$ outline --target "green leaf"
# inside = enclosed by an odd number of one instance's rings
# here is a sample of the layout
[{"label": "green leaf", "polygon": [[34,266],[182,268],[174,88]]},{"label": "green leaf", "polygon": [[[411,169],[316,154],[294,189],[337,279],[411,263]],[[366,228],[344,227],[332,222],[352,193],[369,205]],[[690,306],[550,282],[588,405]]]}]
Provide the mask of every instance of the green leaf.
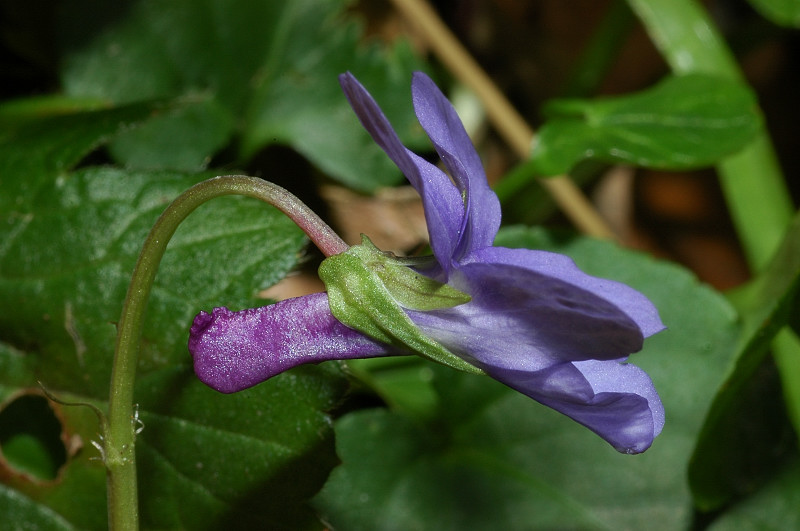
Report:
[{"label": "green leaf", "polygon": [[320,523],[305,502],[318,491],[337,461],[327,414],[341,399],[347,385],[336,364],[321,367],[304,367],[273,379],[253,389],[230,395],[221,395],[198,382],[192,373],[184,368],[167,368],[144,377],[136,388],[145,428],[139,437],[137,446],[143,528],[218,529],[321,529]]},{"label": "green leaf", "polygon": [[738,329],[734,312],[726,300],[680,268],[602,242],[583,239],[560,242],[539,231],[520,228],[502,230],[497,244],[554,250],[568,254],[588,273],[622,281],[641,290],[656,303],[668,330],[646,340],[644,350],[630,359],[650,373],[666,407],[667,423],[649,451],[637,456],[620,455],[594,434],[565,417],[488,378],[461,373],[431,364],[439,409],[430,421],[412,420],[401,414],[385,410],[370,410],[347,414],[336,423],[337,448],[344,464],[337,468],[315,502],[331,526],[350,530],[425,529],[677,529],[690,527],[692,498],[685,480],[686,468],[698,430],[735,345]]},{"label": "green leaf", "polygon": [[[326,368],[306,367],[237,395],[220,395],[198,382],[187,368],[176,366],[147,374],[138,384],[139,413],[145,427],[137,438],[142,526],[146,529],[219,529],[223,524],[234,528],[317,529],[321,527],[305,503],[319,488],[336,462],[331,429],[319,429],[330,422],[325,413],[341,399],[344,382],[335,364]],[[105,529],[105,473],[97,452],[88,441],[98,441],[96,416],[87,408],[52,405],[61,421],[68,459],[56,483],[36,481],[22,475],[19,469],[4,474],[4,485],[0,484],[0,529],[14,529],[19,522],[43,522],[43,529]],[[0,367],[18,375],[13,378],[16,385],[31,355],[17,352],[0,342]],[[7,372],[0,374],[0,388],[19,395],[19,390],[5,385]],[[60,399],[81,401],[87,398],[58,392]],[[97,406],[104,407],[103,401],[94,401]]]},{"label": "green leaf", "polygon": [[[305,528],[315,519],[302,502],[317,490],[335,461],[327,411],[335,405],[344,389],[342,374],[316,368],[295,372],[247,394],[228,400],[195,381],[185,343],[193,314],[216,305],[240,306],[253,303],[254,292],[280,279],[294,263],[304,237],[282,214],[253,200],[222,198],[201,207],[178,231],[165,256],[149,306],[140,364],[141,382],[136,391],[146,429],[140,437],[142,458],[141,484],[161,486],[142,490],[143,521],[154,527],[214,528],[214,522],[240,513],[264,526],[266,521],[288,528]],[[29,211],[15,213],[0,234],[4,244],[0,257],[0,295],[6,303],[0,310],[0,336],[35,356],[37,375],[51,391],[86,400],[106,397],[116,322],[139,245],[168,200],[203,177],[159,173],[125,172],[108,168],[91,168],[67,175],[39,192],[40,199]],[[285,503],[254,511],[249,497],[283,499]],[[303,478],[287,490],[284,474],[297,474]],[[102,507],[105,484],[101,481],[94,492]],[[58,505],[58,510],[73,521],[75,509]],[[262,454],[259,467],[249,459]]]},{"label": "green leaf", "polygon": [[[72,96],[105,98],[116,103],[167,98],[205,98],[225,110],[198,108],[199,116],[161,116],[138,133],[134,132],[115,143],[112,152],[122,162],[138,167],[169,169],[195,167],[218,152],[223,140],[229,140],[231,116],[242,136],[229,152],[238,156],[236,163],[243,165],[265,147],[276,143],[291,146],[330,176],[366,192],[400,180],[400,173],[368,136],[354,116],[338,84],[337,75],[349,69],[361,77],[379,100],[389,103],[386,110],[402,137],[420,142],[423,133],[414,119],[409,92],[411,73],[422,66],[408,45],[381,46],[363,44],[361,27],[345,11],[348,0],[301,0],[290,2],[264,2],[209,0],[143,0],[130,2],[123,16],[117,6],[100,6],[89,0],[72,2],[61,23],[65,49],[61,77],[65,91]],[[174,154],[164,153],[162,141],[167,138]]]},{"label": "green leaf", "polygon": [[749,3],[762,15],[766,18],[777,24],[790,27],[800,27],[800,3],[796,0],[749,0]]},{"label": "green leaf", "polygon": [[[19,120],[2,131],[0,170],[4,187],[0,232],[0,377],[0,438],[16,458],[6,463],[0,494],[0,528],[12,528],[20,522],[40,523],[43,528],[106,529],[105,471],[91,442],[98,440],[99,422],[91,408],[50,405],[60,426],[65,461],[55,460],[57,481],[31,479],[30,463],[39,468],[50,455],[38,434],[3,413],[29,395],[42,404],[37,379],[63,401],[90,403],[105,410],[116,323],[133,267],[145,236],[168,202],[189,186],[211,175],[137,171],[91,166],[70,173],[72,167],[128,125],[152,113],[154,106],[145,104],[107,110]],[[254,304],[257,291],[281,279],[295,263],[305,240],[301,231],[276,210],[252,199],[225,197],[198,208],[178,230],[165,255],[149,305],[141,353],[136,399],[145,430],[138,436],[141,519],[147,528],[217,529],[222,521],[247,528],[314,529],[321,527],[305,501],[318,490],[335,461],[328,411],[339,402],[347,383],[337,366],[304,368],[278,377],[244,394],[226,398],[200,384],[193,375],[185,339],[194,313],[218,305],[237,307]],[[39,407],[35,417],[53,419],[47,408]],[[248,458],[253,455],[265,456],[256,464]]]},{"label": "green leaf", "polygon": [[[265,145],[277,142],[287,143],[324,171],[351,188],[368,192],[378,187],[396,184],[401,177],[399,171],[365,131],[344,98],[337,79],[339,74],[350,71],[364,84],[379,103],[397,132],[409,147],[428,147],[414,114],[410,94],[411,72],[424,69],[408,45],[400,44],[390,51],[374,45],[363,46],[359,25],[343,23],[333,12],[322,12],[319,1],[292,2],[302,6],[304,20],[291,28],[291,45],[280,59],[276,74],[265,79],[254,95],[250,111],[253,117],[245,131],[243,150],[245,157]],[[319,35],[326,35],[325,42],[319,42]],[[308,53],[300,44],[304,44],[314,53]],[[318,27],[310,32],[308,27]]]},{"label": "green leaf", "polygon": [[[159,173],[136,173],[106,168],[91,168],[64,176],[39,190],[34,206],[9,212],[0,231],[0,296],[7,302],[0,310],[0,332],[8,340],[24,348],[41,350],[53,372],[46,385],[99,397],[105,396],[116,330],[113,324],[119,317],[128,282],[141,244],[153,223],[170,200],[204,177]],[[196,312],[205,307],[223,304],[247,304],[258,289],[278,281],[295,262],[295,254],[303,242],[302,233],[280,213],[253,200],[222,198],[203,206],[178,230],[162,263],[151,302],[140,363],[143,369],[181,360],[185,361],[185,330]]]},{"label": "green leaf", "polygon": [[[743,327],[737,354],[726,374],[725,382],[718,392],[699,438],[689,472],[689,476],[696,504],[705,511],[717,508],[735,496],[750,491],[762,478],[763,473],[780,458],[787,444],[785,425],[785,412],[776,393],[779,384],[773,379],[762,385],[753,387],[766,377],[764,363],[769,351],[770,343],[796,312],[800,287],[800,214],[795,219],[777,253],[766,269],[734,297],[743,321]],[[800,375],[786,371],[782,375],[786,388],[800,389]],[[788,404],[795,412],[800,410],[800,404]],[[744,411],[758,411],[763,410],[756,414],[746,415]]]},{"label": "green leaf", "polygon": [[13,210],[23,209],[36,197],[41,186],[52,184],[53,179],[77,164],[91,152],[108,141],[121,130],[146,119],[158,106],[151,103],[143,103],[102,110],[40,116],[34,118],[16,119],[0,122],[0,188],[3,192],[0,196],[0,213],[6,217]]},{"label": "green leaf", "polygon": [[[97,441],[98,421],[94,413],[86,407],[64,407],[50,402],[51,413],[45,406],[46,402],[37,385],[37,371],[42,370],[43,365],[37,352],[23,352],[0,340],[0,424],[0,444],[6,452],[7,435],[14,433],[25,436],[39,452],[44,451],[46,457],[61,454],[55,463],[59,467],[56,480],[42,479],[30,474],[30,469],[26,470],[24,463],[3,461],[0,467],[0,529],[14,529],[22,522],[31,525],[37,524],[43,529],[102,529],[106,527],[105,484],[105,471],[99,461],[97,452],[90,444],[91,440]],[[29,426],[8,424],[8,411],[21,408],[26,416],[31,416]],[[54,418],[60,425],[54,437],[52,433],[43,433],[41,426],[45,422],[52,427]],[[75,398],[63,394],[61,398]]]},{"label": "green leaf", "polygon": [[391,409],[420,418],[429,418],[435,415],[438,397],[433,388],[433,373],[429,363],[422,358],[414,356],[396,357],[385,357],[348,360],[347,365],[350,373],[360,382],[368,386],[371,391],[377,394]]},{"label": "green leaf", "polygon": [[198,101],[180,102],[175,108],[156,115],[145,123],[117,135],[110,147],[110,152],[116,161],[132,169],[167,169],[190,172],[203,170],[208,166],[212,155],[228,143],[233,132],[233,119],[228,110],[212,99],[202,99]]},{"label": "green leaf", "polygon": [[[754,271],[760,271],[774,254],[794,213],[792,197],[767,130],[762,127],[751,142],[736,153],[717,162],[715,168],[732,219],[748,262]],[[674,74],[705,74],[743,82],[745,78],[734,54],[728,47],[723,34],[703,3],[693,0],[627,0]]]},{"label": "green leaf", "polygon": [[568,172],[577,162],[589,158],[611,163],[624,163],[660,169],[686,169],[707,166],[744,147],[761,128],[761,120],[754,94],[745,84],[712,76],[694,75],[670,76],[652,88],[637,94],[591,100],[554,100],[544,110],[551,117],[541,129],[533,147],[531,158],[537,172],[542,175],[555,175]]},{"label": "green leaf", "polygon": [[749,498],[743,501],[725,513],[708,528],[709,531],[752,531],[800,529],[800,513],[797,509],[800,505],[800,463],[796,460],[787,466],[763,489]]},{"label": "green leaf", "polygon": [[[46,507],[37,503],[15,490],[0,484],[0,523],[7,529],[43,529],[55,531],[68,531],[78,529],[57,513]],[[16,527],[24,524],[25,527]]]}]

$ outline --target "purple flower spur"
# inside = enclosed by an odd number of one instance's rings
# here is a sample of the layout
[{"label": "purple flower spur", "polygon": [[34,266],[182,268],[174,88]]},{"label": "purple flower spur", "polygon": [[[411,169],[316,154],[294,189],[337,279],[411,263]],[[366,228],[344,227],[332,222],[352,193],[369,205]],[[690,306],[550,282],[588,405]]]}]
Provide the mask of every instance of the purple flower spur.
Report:
[{"label": "purple flower spur", "polygon": [[499,201],[488,185],[481,161],[451,104],[427,75],[415,72],[412,84],[414,110],[450,175],[405,148],[374,99],[349,72],[339,77],[345,94],[363,126],[400,169],[422,197],[433,257],[401,259],[378,250],[368,241],[325,260],[319,270],[328,291],[288,300],[267,306],[235,312],[222,308],[196,316],[188,343],[198,377],[214,389],[228,393],[245,389],[299,364],[394,355],[417,354],[460,369],[485,374],[588,427],[621,452],[638,453],[647,449],[664,426],[664,408],[647,373],[626,361],[629,355],[642,349],[644,339],[664,329],[655,306],[642,294],[624,284],[586,275],[568,257],[548,252],[492,246],[501,218]]}]

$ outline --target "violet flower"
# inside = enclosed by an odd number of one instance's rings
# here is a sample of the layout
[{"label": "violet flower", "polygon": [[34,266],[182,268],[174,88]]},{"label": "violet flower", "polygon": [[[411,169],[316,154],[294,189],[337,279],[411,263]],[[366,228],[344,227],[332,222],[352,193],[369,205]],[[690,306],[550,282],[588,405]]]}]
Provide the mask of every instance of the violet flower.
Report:
[{"label": "violet flower", "polygon": [[[434,260],[413,270],[468,296],[461,302],[424,309],[394,301],[414,330],[449,356],[566,415],[600,435],[620,452],[637,453],[647,449],[664,424],[664,409],[648,375],[638,367],[625,363],[628,356],[642,348],[644,338],[664,329],[654,306],[644,295],[623,284],[590,276],[580,271],[568,257],[548,252],[492,246],[501,218],[499,201],[489,187],[479,157],[451,104],[425,74],[415,73],[412,84],[413,104],[418,118],[451,176],[405,148],[373,98],[349,72],[339,77],[345,93],[359,120],[422,196]],[[192,325],[189,345],[199,379],[223,393],[245,389],[299,364],[410,353],[409,342],[395,342],[369,330],[369,336],[340,322],[332,313],[333,295],[330,284],[331,302],[325,292],[283,301],[273,305],[236,312],[217,307],[212,314],[200,313]]]}]

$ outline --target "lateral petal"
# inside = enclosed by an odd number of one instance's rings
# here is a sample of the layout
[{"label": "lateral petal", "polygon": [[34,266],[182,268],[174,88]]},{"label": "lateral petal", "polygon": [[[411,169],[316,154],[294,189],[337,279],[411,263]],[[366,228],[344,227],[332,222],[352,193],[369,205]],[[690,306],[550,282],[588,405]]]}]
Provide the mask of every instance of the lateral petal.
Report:
[{"label": "lateral petal", "polygon": [[640,329],[643,336],[647,337],[666,329],[655,306],[644,294],[620,282],[588,275],[578,268],[572,259],[567,256],[550,252],[525,249],[512,249],[501,247],[491,247],[475,251],[462,262],[466,264],[479,263],[519,267],[535,274],[548,276],[560,280],[566,285],[577,288],[576,292],[582,291],[591,293],[613,305],[628,316]]},{"label": "lateral petal", "polygon": [[[470,302],[455,307],[425,312],[408,311],[410,317],[426,334],[466,360],[487,371],[492,367],[521,371],[538,371],[566,362],[590,360],[621,360],[641,349],[644,337],[642,326],[617,304],[635,296],[629,294],[622,297],[611,296],[614,292],[632,290],[626,286],[584,274],[567,258],[538,251],[502,249],[498,248],[471,254],[474,260],[460,266],[451,277],[450,285],[472,297]],[[476,258],[492,258],[494,262],[478,262]]]},{"label": "lateral petal", "polygon": [[456,261],[471,251],[492,245],[500,225],[501,211],[498,198],[489,186],[481,160],[453,106],[430,78],[422,72],[415,72],[412,81],[412,95],[416,114],[421,125],[428,135],[445,165],[450,172],[458,188],[463,194],[466,211],[461,229],[461,239],[453,257]]}]

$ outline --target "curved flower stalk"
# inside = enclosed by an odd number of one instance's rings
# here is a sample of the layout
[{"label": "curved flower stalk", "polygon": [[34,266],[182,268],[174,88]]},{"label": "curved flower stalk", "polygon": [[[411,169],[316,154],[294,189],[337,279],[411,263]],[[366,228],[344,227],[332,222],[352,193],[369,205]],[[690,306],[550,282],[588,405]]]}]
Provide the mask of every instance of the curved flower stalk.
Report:
[{"label": "curved flower stalk", "polygon": [[415,353],[463,370],[484,373],[588,427],[621,452],[638,453],[648,449],[664,424],[664,409],[648,375],[638,367],[625,363],[629,355],[641,349],[645,338],[663,329],[657,310],[645,296],[626,285],[584,274],[568,257],[548,252],[492,246],[501,218],[499,201],[488,185],[480,160],[451,104],[425,74],[415,73],[412,84],[414,110],[450,175],[405,148],[373,98],[349,72],[339,77],[345,94],[364,127],[402,171],[422,197],[433,256],[418,262],[379,252],[368,242],[326,259],[319,270],[329,292],[287,300],[269,306],[236,312],[221,308],[196,316],[189,343],[198,378],[221,392],[236,392],[302,363]]}]

